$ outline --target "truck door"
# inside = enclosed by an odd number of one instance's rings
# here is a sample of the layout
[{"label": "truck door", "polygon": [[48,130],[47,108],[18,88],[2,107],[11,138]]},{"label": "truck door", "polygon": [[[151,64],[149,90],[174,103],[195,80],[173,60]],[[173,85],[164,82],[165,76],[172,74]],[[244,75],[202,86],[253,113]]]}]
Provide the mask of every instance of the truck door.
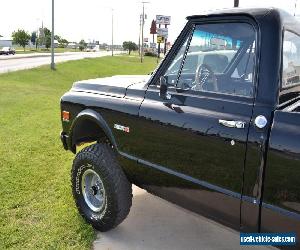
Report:
[{"label": "truck door", "polygon": [[[235,21],[200,24],[191,24],[187,26],[192,32],[185,31],[175,45],[162,65],[163,70],[158,71],[158,75],[149,86],[139,112],[140,128],[145,134],[141,140],[136,143],[141,143],[141,150],[135,154],[142,166],[155,171],[153,176],[149,169],[149,174],[140,180],[141,184],[149,190],[195,211],[206,215],[237,228],[240,224],[240,204],[247,137],[253,106],[253,97],[255,78],[254,68],[256,51],[255,44],[256,32],[251,24],[244,20],[240,22]],[[168,93],[161,95],[158,78],[162,76],[161,80],[168,83]]]}]

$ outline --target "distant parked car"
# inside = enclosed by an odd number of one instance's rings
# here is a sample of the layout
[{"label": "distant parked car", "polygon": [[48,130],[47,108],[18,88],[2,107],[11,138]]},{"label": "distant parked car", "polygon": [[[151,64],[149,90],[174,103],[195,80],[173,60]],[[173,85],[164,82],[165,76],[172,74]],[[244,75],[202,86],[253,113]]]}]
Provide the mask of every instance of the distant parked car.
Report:
[{"label": "distant parked car", "polygon": [[11,54],[14,55],[15,53],[15,49],[11,47],[3,47],[0,51],[0,55],[7,55]]},{"label": "distant parked car", "polygon": [[96,46],[92,48],[91,51],[94,52],[99,52],[99,47]]},{"label": "distant parked car", "polygon": [[95,52],[99,51],[99,49],[96,45],[95,47],[89,47],[84,50],[87,52]]}]

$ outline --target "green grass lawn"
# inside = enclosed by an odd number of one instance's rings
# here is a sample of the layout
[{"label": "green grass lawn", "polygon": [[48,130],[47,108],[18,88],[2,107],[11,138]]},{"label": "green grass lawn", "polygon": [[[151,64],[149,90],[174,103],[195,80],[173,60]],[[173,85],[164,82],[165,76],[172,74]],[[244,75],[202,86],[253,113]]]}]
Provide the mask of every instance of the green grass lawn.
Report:
[{"label": "green grass lawn", "polygon": [[84,222],[77,212],[71,195],[70,180],[70,169],[74,155],[64,150],[59,139],[59,134],[61,129],[59,104],[61,95],[69,89],[74,81],[91,78],[109,76],[117,74],[146,74],[152,71],[156,65],[156,59],[146,57],[144,63],[140,63],[137,57],[117,56],[75,61],[58,64],[56,71],[50,71],[48,66],[0,75],[0,139],[1,143],[0,154],[0,249],[89,249],[95,236],[92,227]]}]

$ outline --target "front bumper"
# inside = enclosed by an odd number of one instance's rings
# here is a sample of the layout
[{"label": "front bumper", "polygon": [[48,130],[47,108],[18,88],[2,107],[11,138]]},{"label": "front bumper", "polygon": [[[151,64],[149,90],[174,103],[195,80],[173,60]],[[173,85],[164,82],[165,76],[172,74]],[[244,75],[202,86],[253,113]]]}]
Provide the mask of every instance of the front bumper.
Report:
[{"label": "front bumper", "polygon": [[68,149],[67,141],[68,137],[65,132],[61,132],[60,137],[62,143],[65,150],[69,150]]}]

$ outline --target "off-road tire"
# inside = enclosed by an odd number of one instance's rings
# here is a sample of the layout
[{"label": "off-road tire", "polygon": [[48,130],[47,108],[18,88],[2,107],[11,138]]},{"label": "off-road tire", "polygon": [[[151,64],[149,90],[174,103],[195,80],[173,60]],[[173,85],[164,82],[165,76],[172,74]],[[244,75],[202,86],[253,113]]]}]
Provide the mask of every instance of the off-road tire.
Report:
[{"label": "off-road tire", "polygon": [[[100,231],[107,231],[119,225],[127,216],[130,210],[132,203],[132,186],[127,179],[122,169],[117,162],[115,153],[108,144],[99,144],[94,144],[83,149],[77,154],[73,162],[71,177],[72,190],[74,199],[79,212],[87,222],[91,224],[94,228]],[[105,204],[100,212],[94,212],[88,205],[84,199],[82,187],[82,176],[87,169],[91,169],[97,173],[102,181],[105,192]]]}]

